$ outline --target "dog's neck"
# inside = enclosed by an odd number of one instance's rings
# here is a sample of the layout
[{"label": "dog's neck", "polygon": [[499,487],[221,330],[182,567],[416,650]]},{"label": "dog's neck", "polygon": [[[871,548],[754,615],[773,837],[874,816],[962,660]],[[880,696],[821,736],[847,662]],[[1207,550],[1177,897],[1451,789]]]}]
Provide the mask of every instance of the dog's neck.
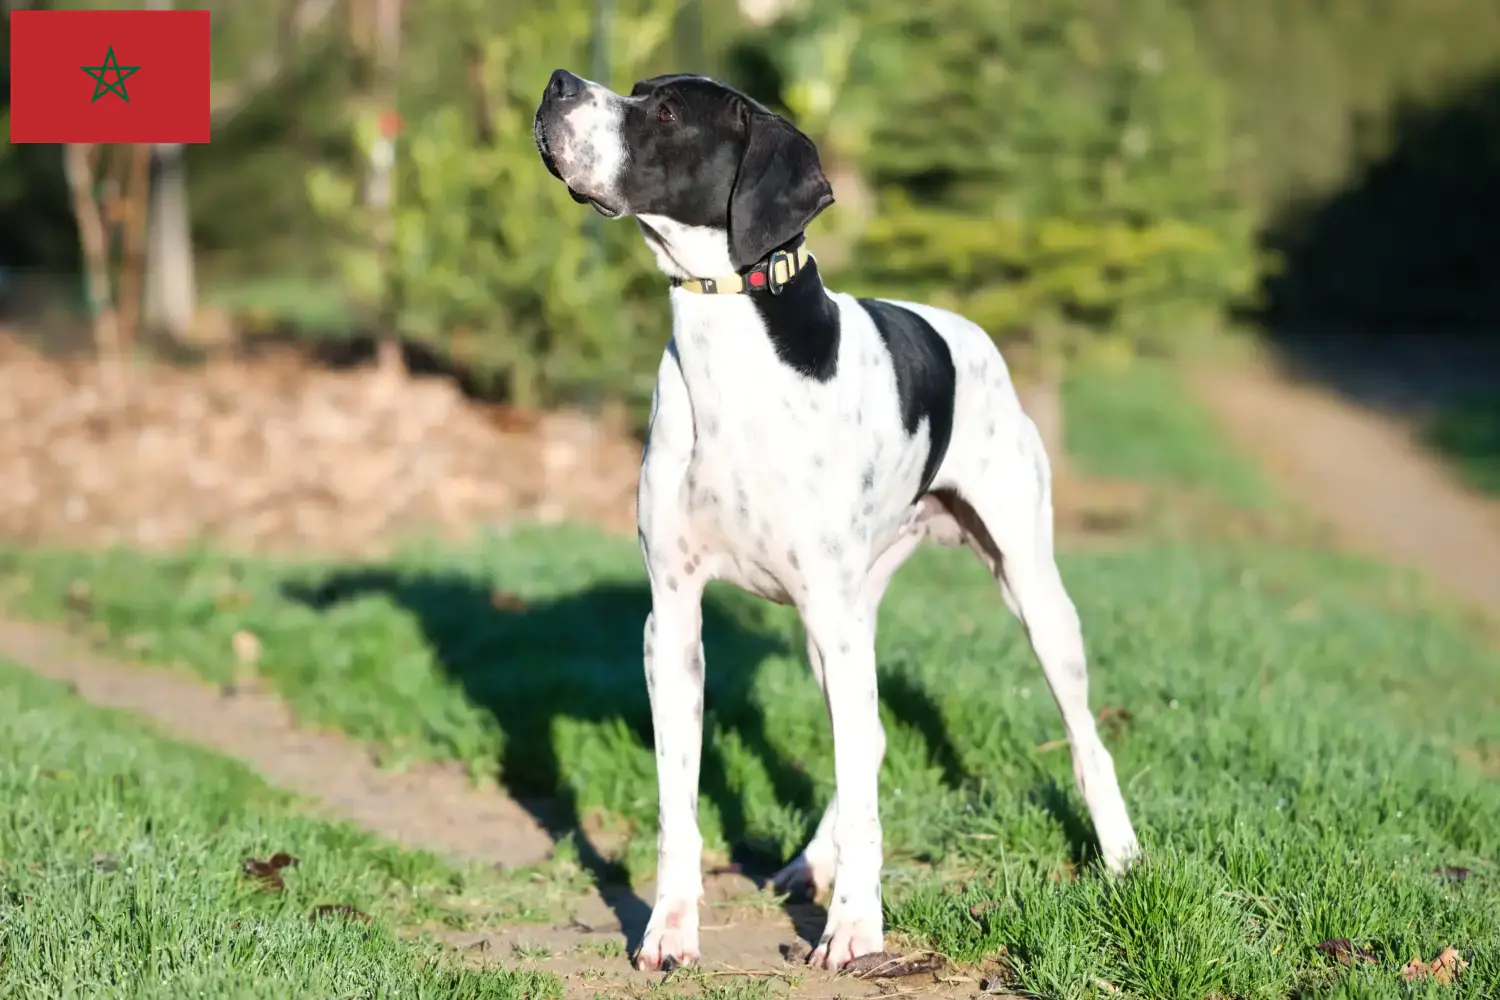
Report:
[{"label": "dog's neck", "polygon": [[[803,267],[774,294],[768,290],[748,290],[727,294],[709,294],[675,285],[670,292],[676,350],[691,395],[706,403],[714,400],[734,386],[755,387],[762,374],[784,374],[826,381],[835,370],[840,339],[838,309],[824,286],[814,258],[809,254]],[[724,230],[685,226],[662,217],[642,216],[638,221],[662,271],[678,281],[742,274],[733,264]]]},{"label": "dog's neck", "polygon": [[648,246],[652,251],[659,269],[670,278],[685,279],[726,275],[736,272],[730,253],[727,232],[720,228],[685,225],[665,216],[642,214],[636,218]]},{"label": "dog's neck", "polygon": [[800,232],[748,264],[741,265],[730,252],[728,233],[721,228],[689,226],[661,216],[644,215],[637,217],[638,225],[662,272],[671,278],[673,286],[685,287],[690,291],[712,295],[764,292],[779,294],[811,261],[811,253],[805,245],[805,234]]}]

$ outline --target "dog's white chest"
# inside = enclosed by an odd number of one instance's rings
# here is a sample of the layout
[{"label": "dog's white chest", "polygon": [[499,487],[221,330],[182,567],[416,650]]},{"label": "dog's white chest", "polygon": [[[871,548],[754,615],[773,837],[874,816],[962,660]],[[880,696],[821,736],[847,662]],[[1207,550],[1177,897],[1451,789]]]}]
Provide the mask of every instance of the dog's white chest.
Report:
[{"label": "dog's white chest", "polygon": [[[892,393],[873,392],[862,380],[839,376],[825,382],[806,377],[778,358],[750,316],[744,324],[726,322],[721,308],[712,323],[681,322],[675,332],[683,375],[691,390],[693,446],[683,485],[684,512],[697,541],[709,554],[712,575],[772,600],[797,602],[806,586],[856,587],[876,554],[893,540],[909,510],[920,472],[921,452],[902,435]],[[878,363],[878,344],[863,344],[859,330],[851,330],[843,347],[853,371],[863,362]]]}]

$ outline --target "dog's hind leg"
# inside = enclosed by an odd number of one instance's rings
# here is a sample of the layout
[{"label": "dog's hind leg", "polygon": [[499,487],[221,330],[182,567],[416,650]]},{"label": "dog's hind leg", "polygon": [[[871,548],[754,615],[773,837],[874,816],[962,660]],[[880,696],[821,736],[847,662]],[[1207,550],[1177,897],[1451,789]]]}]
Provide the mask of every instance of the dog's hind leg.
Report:
[{"label": "dog's hind leg", "polygon": [[[771,882],[774,892],[816,899],[831,887],[837,860],[834,834],[838,797],[836,792],[829,802],[810,841],[797,858],[773,875]],[[924,523],[928,517],[941,512],[933,498],[924,498],[913,510],[913,516],[895,544],[876,559],[865,581],[865,596],[872,631],[875,627],[880,603],[894,574],[917,547],[926,533]],[[809,634],[807,653],[814,676],[827,702],[828,696],[823,664],[817,645]],[[877,718],[875,751],[877,772],[883,759],[886,748],[886,734]]]},{"label": "dog's hind leg", "polygon": [[965,531],[970,545],[990,567],[999,582],[1007,604],[1021,620],[1059,708],[1071,750],[1074,775],[1092,819],[1106,866],[1121,873],[1139,852],[1137,839],[1120,790],[1112,758],[1102,742],[1089,706],[1085,647],[1079,617],[1061,578],[1054,556],[1050,472],[1044,448],[1033,424],[1027,419],[1019,448],[1000,462],[974,463],[974,475],[961,465],[955,469],[959,490],[945,493],[945,500]]},{"label": "dog's hind leg", "polygon": [[[815,899],[828,890],[832,884],[838,856],[834,838],[834,828],[837,815],[838,797],[836,792],[828,802],[811,840],[796,858],[772,876],[771,882],[774,892],[787,894],[795,898]],[[827,694],[822,661],[815,642],[808,638],[808,656],[815,677],[827,700]],[[885,752],[886,740],[883,728],[877,720],[875,754],[877,758],[877,770]]]},{"label": "dog's hind leg", "polygon": [[[828,802],[812,838],[796,858],[772,876],[771,883],[774,891],[797,898],[815,899],[831,886],[837,857],[833,836],[833,830],[837,812],[837,792]],[[822,662],[816,643],[809,637],[807,644],[807,653],[814,676],[823,692],[826,705],[827,695]],[[884,734],[881,730],[880,749],[883,758]]]}]

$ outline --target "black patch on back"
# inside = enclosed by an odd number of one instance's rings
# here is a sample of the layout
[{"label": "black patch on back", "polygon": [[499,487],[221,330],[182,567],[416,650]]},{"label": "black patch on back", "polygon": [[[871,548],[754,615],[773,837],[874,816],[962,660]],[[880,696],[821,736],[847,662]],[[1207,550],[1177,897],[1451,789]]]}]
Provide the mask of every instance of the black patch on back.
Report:
[{"label": "black patch on back", "polygon": [[914,436],[923,417],[928,421],[930,446],[917,496],[921,496],[931,484],[950,444],[953,425],[956,388],[956,370],[948,344],[927,321],[910,310],[882,300],[861,297],[859,302],[872,319],[892,359],[903,426],[908,436]]},{"label": "black patch on back", "polygon": [[840,339],[840,318],[837,306],[826,293],[814,260],[809,259],[807,267],[798,273],[779,295],[762,292],[748,293],[780,360],[803,375],[821,383],[829,382],[836,374]]}]

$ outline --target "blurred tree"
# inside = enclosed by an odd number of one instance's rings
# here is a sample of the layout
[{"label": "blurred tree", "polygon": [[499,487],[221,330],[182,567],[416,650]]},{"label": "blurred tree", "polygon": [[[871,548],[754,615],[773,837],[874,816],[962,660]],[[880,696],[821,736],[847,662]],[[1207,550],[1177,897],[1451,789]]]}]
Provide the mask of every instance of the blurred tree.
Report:
[{"label": "blurred tree", "polygon": [[[814,225],[819,256],[844,287],[948,301],[1004,336],[1028,330],[1054,353],[1164,342],[1244,289],[1248,268],[1246,201],[1289,251],[1303,218],[1403,142],[1392,107],[1454,91],[1500,54],[1500,6],[1491,0],[943,0],[903,5],[850,0],[679,0],[664,39],[635,65],[617,58],[645,0],[633,0],[611,29],[614,86],[654,72],[688,69],[717,73],[786,109],[819,141],[839,202]],[[599,263],[586,256],[585,219],[540,168],[512,114],[527,112],[553,66],[588,66],[589,4],[555,10],[534,0],[426,0],[406,7],[400,111],[417,129],[398,144],[396,194],[467,213],[458,245],[435,218],[424,235],[407,215],[394,246],[430,243],[455,260],[490,241],[497,261],[532,260],[523,245],[534,226],[544,246],[564,235],[530,221],[544,211],[571,223],[555,267],[579,280],[627,290],[618,309],[568,286],[589,308],[536,296],[540,264],[522,266],[525,282],[477,271],[471,283],[486,288],[444,311],[433,288],[438,264],[399,264],[389,285],[399,293],[395,330],[420,334],[538,395],[638,386],[648,375],[624,378],[620,358],[661,340],[662,301],[628,225],[602,224]],[[310,173],[349,179],[357,198],[378,120],[349,110],[363,90],[359,54],[374,45],[374,8],[365,0],[194,0],[214,11],[214,143],[157,154],[152,237],[152,260],[179,259],[179,288],[227,292],[265,318],[319,316],[318,331],[350,329],[339,293],[361,246],[341,211],[309,211]],[[0,144],[0,262],[80,273],[79,244],[59,150]],[[139,6],[139,0],[27,0],[27,6]],[[1448,213],[1446,196],[1429,184],[1434,212],[1411,200],[1412,219]],[[532,49],[493,49],[518,24]],[[1439,297],[1412,292],[1405,306],[1415,312]],[[1366,223],[1339,232],[1378,231],[1378,209]],[[1323,297],[1334,310],[1351,300],[1343,293]]]},{"label": "blurred tree", "polygon": [[[186,160],[181,144],[157,144],[152,151],[154,171],[149,214],[149,242],[146,258],[146,325],[179,340],[186,340],[195,324],[198,294]],[[307,35],[322,27],[329,20],[338,0],[297,0],[289,7],[271,9],[273,19],[264,48],[251,57],[237,77],[215,84],[210,96],[212,127],[221,129],[264,89],[276,83],[298,51],[295,47]],[[175,0],[148,0],[149,9],[171,10]]]},{"label": "blurred tree", "polygon": [[1298,326],[1340,320],[1367,334],[1438,329],[1492,339],[1500,322],[1500,100],[1500,70],[1456,89],[1434,104],[1402,107],[1389,124],[1393,134],[1338,193],[1291,206],[1278,215],[1272,235],[1284,257],[1278,272],[1267,281],[1267,312],[1294,335]]},{"label": "blurred tree", "polygon": [[1397,136],[1392,113],[1410,103],[1428,105],[1500,64],[1500,3],[1490,0],[1214,0],[1178,0],[1193,14],[1209,64],[1229,84],[1234,119],[1252,154],[1236,159],[1235,186],[1262,213],[1272,213],[1286,204],[1327,195],[1357,176],[1363,164],[1386,153]]},{"label": "blurred tree", "polygon": [[[272,0],[254,5],[233,0],[204,4],[212,13],[216,79],[210,98],[216,144],[235,118],[297,73],[308,54],[306,42],[326,24],[340,0]],[[190,210],[188,159],[208,152],[209,148],[161,145],[151,148],[150,209],[147,215],[145,298],[145,324],[180,338],[194,323],[197,293],[197,257],[193,237],[197,221]],[[0,219],[10,224],[24,218],[29,224],[0,225],[0,260],[48,268],[80,266],[71,209],[77,202],[68,192],[63,155],[54,147],[5,147],[0,150]],[[29,9],[107,9],[139,6],[127,0],[29,0]],[[243,171],[212,179],[243,187]],[[247,201],[242,190],[236,194],[237,220],[243,220]],[[174,0],[147,0],[151,9],[171,9]]]},{"label": "blurred tree", "polygon": [[356,45],[365,49],[369,64],[364,75],[367,81],[360,112],[366,117],[373,116],[378,126],[369,143],[362,198],[363,210],[368,213],[376,264],[387,292],[376,297],[374,323],[378,340],[377,367],[388,376],[405,375],[393,283],[388,279],[394,264],[396,232],[394,177],[396,141],[402,122],[398,113],[403,4],[400,0],[352,0],[352,6],[368,10],[368,39],[356,39]]},{"label": "blurred tree", "polygon": [[[532,118],[545,81],[557,65],[587,65],[593,0],[566,0],[545,6],[518,6],[503,29],[494,22],[494,9],[482,0],[429,0],[411,26],[413,34],[440,23],[449,45],[422,45],[404,68],[408,79],[432,80],[435,60],[464,73],[472,90],[427,102],[397,146],[393,257],[389,271],[382,269],[370,238],[371,221],[358,207],[355,181],[346,170],[315,168],[308,176],[308,192],[317,211],[341,229],[338,256],[347,293],[359,303],[391,302],[399,331],[434,343],[460,363],[497,380],[507,396],[521,405],[538,405],[600,386],[639,400],[649,391],[653,369],[649,359],[660,352],[668,326],[661,288],[633,224],[614,222],[599,227],[597,245],[586,233],[588,217],[541,165],[532,138]],[[668,40],[677,11],[675,0],[635,0],[621,4],[610,21],[610,61],[620,79],[635,79]],[[380,130],[375,116],[356,121],[356,145],[370,150]]]}]

